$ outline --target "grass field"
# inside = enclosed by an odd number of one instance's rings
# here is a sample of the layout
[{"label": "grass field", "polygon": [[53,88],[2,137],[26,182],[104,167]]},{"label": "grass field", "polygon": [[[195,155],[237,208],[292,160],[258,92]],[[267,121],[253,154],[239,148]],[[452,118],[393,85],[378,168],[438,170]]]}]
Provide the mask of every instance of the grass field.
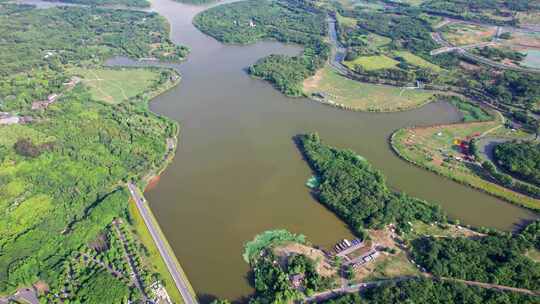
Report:
[{"label": "grass field", "polygon": [[166,266],[149,232],[146,227],[145,223],[138,210],[134,202],[130,202],[129,207],[129,213],[132,220],[133,228],[135,233],[141,242],[148,249],[148,256],[146,257],[146,261],[150,269],[160,274],[167,291],[173,302],[179,304],[184,303],[180,293],[176,287],[175,283]]},{"label": "grass field", "polygon": [[347,29],[352,29],[356,28],[357,24],[357,20],[353,18],[343,16],[338,13],[336,13],[336,18],[339,25]]},{"label": "grass field", "polygon": [[372,273],[363,280],[365,281],[381,280],[385,279],[406,276],[416,276],[420,275],[420,271],[409,261],[405,252],[401,252],[394,256],[389,256],[383,259],[382,258],[378,260],[372,265],[373,269]]},{"label": "grass field", "polygon": [[392,147],[401,157],[415,164],[459,182],[484,191],[507,201],[533,209],[540,210],[540,200],[521,194],[487,180],[486,172],[477,163],[465,161],[466,157],[457,145],[455,140],[467,141],[472,137],[478,137],[487,132],[491,134],[504,132],[500,120],[495,121],[467,123],[429,127],[404,129],[398,130],[392,137]]},{"label": "grass field", "polygon": [[383,69],[388,69],[396,67],[399,62],[395,60],[384,55],[378,55],[374,56],[361,56],[352,61],[344,61],[343,64],[353,71],[357,65],[361,66],[364,70],[369,71]]},{"label": "grass field", "polygon": [[443,37],[449,42],[455,45],[461,46],[462,45],[467,45],[490,41],[496,33],[496,27],[486,27],[477,25],[458,23],[454,23],[456,24],[451,24],[443,28]]},{"label": "grass field", "polygon": [[390,38],[373,33],[368,33],[370,34],[361,36],[362,40],[366,42],[371,48],[376,49],[383,46],[388,44],[392,41]]},{"label": "grass field", "polygon": [[418,6],[427,1],[425,0],[404,0],[400,2],[405,3],[410,5],[413,6]]},{"label": "grass field", "polygon": [[152,83],[158,79],[159,75],[158,71],[147,69],[105,69],[107,68],[92,69],[74,68],[68,72],[82,77],[82,83],[88,87],[93,97],[97,100],[103,101],[112,104],[117,104],[137,95],[145,91]]},{"label": "grass field", "polygon": [[526,256],[538,262],[540,262],[540,250],[534,249],[534,248],[530,250],[526,253]]},{"label": "grass field", "polygon": [[435,93],[431,91],[411,90],[405,90],[395,87],[378,85],[363,83],[346,78],[338,74],[330,68],[326,67],[318,72],[314,77],[310,78],[304,82],[304,92],[309,95],[317,92],[321,92],[327,95],[330,100],[347,108],[355,110],[366,111],[379,111],[383,112],[404,110],[420,106],[428,102]]},{"label": "grass field", "polygon": [[352,10],[356,7],[361,7],[367,9],[376,10],[384,8],[383,4],[377,1],[352,0],[338,0],[337,2],[341,4],[343,8],[348,10]]},{"label": "grass field", "polygon": [[465,237],[478,236],[482,234],[463,227],[459,227],[455,225],[447,224],[442,225],[432,224],[428,224],[418,221],[413,223],[411,232],[407,233],[406,238],[411,240],[420,237],[427,235],[439,237]]},{"label": "grass field", "polygon": [[427,61],[422,58],[411,53],[407,51],[396,51],[394,54],[403,58],[410,64],[423,68],[427,68],[432,70],[436,72],[439,72],[443,69],[437,65],[431,63],[431,62]]}]

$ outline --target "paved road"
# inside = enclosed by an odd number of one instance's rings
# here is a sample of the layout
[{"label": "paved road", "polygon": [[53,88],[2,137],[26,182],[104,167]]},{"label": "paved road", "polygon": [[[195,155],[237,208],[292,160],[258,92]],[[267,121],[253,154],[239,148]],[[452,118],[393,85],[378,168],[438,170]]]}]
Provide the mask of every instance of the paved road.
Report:
[{"label": "paved road", "polygon": [[369,282],[357,284],[345,287],[342,287],[318,293],[310,297],[308,297],[303,301],[310,303],[318,302],[330,299],[343,294],[360,292],[362,290],[377,287],[386,284],[395,283],[406,280],[417,278],[418,277],[398,277],[398,278],[383,280]]},{"label": "paved road", "polygon": [[[330,299],[340,295],[351,293],[356,293],[366,289],[377,287],[388,284],[403,281],[422,278],[417,276],[404,276],[402,277],[398,277],[391,279],[367,282],[334,289],[319,293],[305,299],[305,302],[309,303],[318,302]],[[473,281],[469,281],[452,278],[442,277],[436,277],[426,273],[421,275],[425,278],[437,281],[445,281],[461,283],[466,285],[489,289],[493,289],[501,291],[507,291],[520,293],[535,296],[540,296],[539,292],[526,289],[493,284]]]},{"label": "paved road", "polygon": [[345,75],[349,74],[351,72],[344,66],[343,66],[342,62],[345,58],[346,54],[346,50],[341,44],[338,39],[337,34],[336,21],[333,16],[329,15],[327,19],[329,35],[330,43],[332,44],[332,48],[330,61],[330,65],[339,73]]},{"label": "paved road", "polygon": [[159,229],[153,221],[152,215],[144,199],[135,185],[131,183],[128,183],[129,190],[143,219],[171,275],[174,281],[176,286],[181,294],[185,304],[197,304],[198,302],[196,298],[192,295],[188,286],[190,285],[186,278],[182,275],[180,270],[177,268],[176,257],[171,255],[170,251],[167,248],[166,242],[159,233]]},{"label": "paved road", "polygon": [[[446,41],[438,31],[433,33],[432,36],[433,40],[442,46],[440,49],[432,50],[430,55],[436,55],[448,52],[456,52],[465,57],[471,60],[496,68],[529,73],[540,73],[540,69],[509,65],[497,62],[484,57],[473,54],[467,51],[467,49],[473,49],[477,47],[490,45],[496,41],[500,33],[505,31],[514,32],[518,31],[528,33],[537,33],[535,30],[529,29],[506,27],[498,27],[496,36],[494,37],[494,41],[467,46],[456,46]],[[476,22],[464,21],[457,21],[450,18],[446,18],[452,22],[458,22],[470,24],[475,24],[483,26],[487,26],[488,25]]]}]

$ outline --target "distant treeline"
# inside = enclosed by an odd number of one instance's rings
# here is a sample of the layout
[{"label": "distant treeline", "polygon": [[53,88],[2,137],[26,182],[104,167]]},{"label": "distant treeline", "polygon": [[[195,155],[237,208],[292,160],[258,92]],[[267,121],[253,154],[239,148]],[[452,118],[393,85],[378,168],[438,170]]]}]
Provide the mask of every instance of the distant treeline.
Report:
[{"label": "distant treeline", "polygon": [[539,302],[537,297],[516,293],[467,286],[461,283],[441,282],[433,281],[426,279],[414,279],[376,287],[368,289],[362,294],[353,294],[345,295],[323,302],[325,304],[389,304],[412,303],[430,303],[461,304],[465,303],[470,304],[533,304]]},{"label": "distant treeline", "polygon": [[483,282],[528,289],[534,291],[540,289],[540,264],[523,255],[529,250],[540,250],[540,220],[528,225],[521,233],[513,235],[508,233],[496,232],[490,235],[476,239],[462,237],[450,238],[422,237],[412,241],[412,258],[420,265],[436,276]]},{"label": "distant treeline", "polygon": [[269,0],[253,0],[242,2],[222,5],[203,12],[195,17],[194,24],[202,31],[222,42],[247,44],[267,39],[272,39],[286,43],[296,43],[304,46],[304,51],[299,56],[271,55],[260,60],[248,70],[252,75],[269,81],[279,90],[289,96],[302,96],[302,81],[312,75],[325,64],[330,52],[330,48],[323,40],[327,30],[324,13],[316,11],[303,2],[290,0],[268,1]]},{"label": "distant treeline", "polygon": [[497,145],[495,148],[494,154],[497,161],[503,168],[522,179],[526,181],[540,186],[540,143],[530,142],[508,142]]},{"label": "distant treeline", "polygon": [[150,2],[146,0],[46,0],[44,1],[58,2],[78,4],[97,6],[116,5],[131,7],[150,7]]}]

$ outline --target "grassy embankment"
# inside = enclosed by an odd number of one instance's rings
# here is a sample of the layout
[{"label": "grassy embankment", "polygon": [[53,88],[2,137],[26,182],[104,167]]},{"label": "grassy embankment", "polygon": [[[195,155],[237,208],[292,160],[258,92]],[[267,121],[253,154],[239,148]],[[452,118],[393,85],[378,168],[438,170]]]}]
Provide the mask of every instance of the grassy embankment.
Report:
[{"label": "grassy embankment", "polygon": [[502,136],[508,136],[500,120],[486,122],[477,122],[418,128],[399,129],[391,136],[391,143],[394,150],[400,157],[414,164],[449,178],[455,181],[483,191],[512,203],[536,210],[540,210],[540,200],[521,194],[489,181],[485,171],[477,164],[463,161],[455,157],[464,158],[454,140],[465,140],[469,137],[477,137],[489,131],[495,132]]},{"label": "grassy embankment", "polygon": [[338,74],[329,67],[325,67],[317,72],[315,76],[309,79],[304,82],[304,92],[308,95],[318,92],[324,93],[337,105],[347,109],[361,111],[386,112],[399,111],[413,108],[421,106],[429,102],[435,93],[434,91],[418,90],[407,90],[397,87],[364,83],[349,79]]},{"label": "grassy embankment", "polygon": [[395,60],[384,55],[376,55],[372,56],[361,56],[352,61],[345,61],[342,63],[350,69],[354,71],[357,66],[361,66],[364,70],[369,71],[377,70],[382,69],[390,69],[396,67],[399,62]]},{"label": "grassy embankment", "polygon": [[181,295],[175,284],[173,279],[152,238],[134,202],[131,201],[129,205],[129,213],[131,217],[133,230],[143,245],[148,249],[147,254],[146,261],[152,270],[160,274],[168,293],[174,303],[184,303]]},{"label": "grassy embankment", "polygon": [[[77,68],[69,71],[74,74],[82,77],[82,83],[88,87],[93,98],[107,103],[114,104],[125,102],[138,95],[145,95],[147,100],[158,95],[175,86],[179,83],[180,79],[179,75],[172,70],[169,70],[172,74],[174,78],[164,79],[162,85],[154,85],[159,79],[162,69],[152,68],[99,68],[89,69]],[[141,243],[147,248],[148,252],[145,262],[151,270],[159,273],[170,296],[174,303],[183,303],[182,296],[176,287],[175,283],[166,266],[135,204],[130,199],[129,212],[132,222],[131,227]],[[174,155],[174,149],[165,156],[163,165],[157,167],[155,172],[150,173],[148,176],[159,173],[164,170]],[[178,261],[176,261],[177,266],[186,277]],[[168,244],[168,250],[172,252],[172,256],[176,256]],[[191,293],[195,295],[194,289]],[[154,218],[153,222],[158,222]],[[143,184],[148,182],[146,179]]]}]

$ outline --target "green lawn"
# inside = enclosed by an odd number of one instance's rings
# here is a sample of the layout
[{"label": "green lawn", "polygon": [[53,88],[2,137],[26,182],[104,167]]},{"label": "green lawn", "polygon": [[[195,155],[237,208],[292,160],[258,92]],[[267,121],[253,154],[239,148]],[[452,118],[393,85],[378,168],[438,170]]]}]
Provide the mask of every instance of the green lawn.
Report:
[{"label": "green lawn", "polygon": [[471,136],[477,137],[489,130],[492,135],[502,131],[500,119],[495,121],[466,123],[431,127],[423,127],[398,130],[392,137],[392,146],[402,158],[429,170],[440,174],[460,183],[479,189],[507,201],[536,210],[540,209],[540,200],[516,192],[487,180],[484,171],[477,165],[470,165],[460,160],[466,157],[461,153],[456,140],[465,140]]},{"label": "green lawn", "polygon": [[161,275],[161,278],[168,293],[174,303],[180,304],[184,303],[181,295],[176,287],[174,280],[170,274],[166,265],[160,254],[158,249],[155,244],[152,237],[145,224],[143,219],[138,210],[134,202],[130,202],[129,207],[129,213],[132,220],[133,228],[138,238],[148,251],[147,262],[149,268]]},{"label": "green lawn", "polygon": [[422,90],[403,90],[402,88],[364,83],[356,81],[343,77],[330,68],[326,67],[318,72],[315,76],[309,79],[304,82],[304,92],[309,95],[317,92],[321,92],[327,95],[329,100],[351,109],[363,111],[397,111],[416,107],[424,104],[428,102],[435,92]]},{"label": "green lawn", "polygon": [[371,71],[371,70],[386,69],[394,68],[399,62],[395,60],[384,55],[377,55],[375,56],[361,56],[352,61],[345,61],[343,62],[348,68],[353,70],[358,65],[362,66],[364,70]]},{"label": "green lawn", "polygon": [[353,18],[343,16],[338,13],[336,13],[337,20],[340,25],[346,28],[353,29],[357,26],[357,20]]},{"label": "green lawn", "polygon": [[407,276],[416,276],[420,275],[420,271],[409,261],[407,256],[405,252],[401,252],[394,256],[390,256],[384,259],[380,258],[374,262],[374,270],[364,281],[382,280],[390,278],[400,277]]},{"label": "green lawn", "polygon": [[392,41],[390,38],[373,33],[368,33],[370,34],[361,36],[362,40],[366,42],[369,46],[370,47],[376,49],[380,47],[384,46],[388,44]]},{"label": "green lawn", "polygon": [[88,87],[93,97],[97,100],[103,101],[112,104],[117,104],[137,95],[141,93],[157,80],[160,72],[148,69],[111,69],[105,68],[91,69],[75,68],[68,71],[72,74],[82,77],[82,83]]},{"label": "green lawn", "polygon": [[394,54],[403,58],[410,64],[423,68],[427,68],[432,70],[436,72],[440,72],[442,69],[437,65],[431,63],[422,58],[411,53],[407,51],[396,51]]}]

